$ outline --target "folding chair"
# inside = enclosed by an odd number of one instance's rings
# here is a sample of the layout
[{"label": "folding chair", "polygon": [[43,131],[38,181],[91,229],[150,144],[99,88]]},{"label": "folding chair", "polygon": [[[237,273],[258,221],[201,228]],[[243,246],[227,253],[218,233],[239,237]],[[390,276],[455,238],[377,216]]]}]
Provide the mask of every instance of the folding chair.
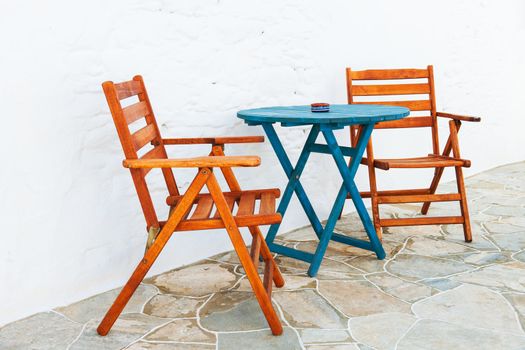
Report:
[{"label": "folding chair", "polygon": [[[436,112],[433,67],[428,65],[427,69],[396,69],[352,71],[350,67],[346,69],[348,104],[378,104],[402,106],[411,109],[411,116],[401,120],[377,123],[375,129],[424,128],[431,128],[432,153],[421,157],[393,159],[374,159],[372,139],[368,143],[366,156],[361,162],[368,167],[370,191],[361,193],[362,198],[371,198],[374,225],[379,237],[381,237],[381,227],[441,224],[463,224],[465,242],[470,242],[472,238],[462,167],[470,167],[471,161],[461,158],[457,135],[462,121],[479,122],[481,118]],[[429,187],[420,189],[384,190],[380,192],[377,188],[375,168],[386,170],[394,168],[434,168],[434,175]],[[421,213],[427,215],[431,202],[439,202],[443,201],[460,201],[461,216],[448,216],[380,219],[379,204],[408,203],[423,203]],[[454,167],[456,175],[458,193],[435,194],[445,167]],[[438,118],[448,118],[450,133],[442,152],[440,153],[438,133]],[[359,127],[351,127],[350,134],[352,146],[358,142]],[[400,84],[391,80],[408,80],[408,83]],[[369,96],[374,96],[375,101],[365,100]],[[402,95],[417,95],[418,97],[409,96],[402,99]]]},{"label": "folding chair", "polygon": [[[231,168],[236,167],[251,167],[260,165],[260,158],[256,156],[225,156],[223,152],[225,144],[261,142],[265,139],[259,136],[163,139],[160,134],[142,77],[136,75],[133,80],[115,84],[109,81],[102,84],[105,95],[125,154],[124,167],[129,168],[147,224],[148,240],[144,256],[99,325],[97,330],[100,335],[106,335],[174,232],[225,228],[230,238],[259,304],[274,335],[282,334],[282,326],[271,301],[272,283],[281,288],[284,284],[284,280],[267,246],[258,226],[279,223],[282,216],[275,211],[275,201],[280,195],[279,189],[267,189],[242,191]],[[170,214],[166,221],[159,221],[153,203],[146,181],[146,175],[154,168],[161,169],[168,191],[167,203],[170,207]],[[182,145],[184,144],[210,144],[212,149],[209,156],[190,158],[169,159],[164,145]],[[197,168],[197,174],[184,194],[180,194],[171,168]],[[230,189],[229,193],[222,191],[213,172],[214,168],[220,168]],[[240,227],[248,227],[253,238],[251,250],[247,248],[239,230]],[[145,117],[145,126],[132,134],[129,125]],[[121,100],[137,96],[139,101],[122,108]],[[265,263],[263,281],[258,275],[258,265],[260,257]],[[140,157],[136,153],[149,144],[153,147]],[[210,193],[200,192],[205,185]],[[258,210],[254,210],[258,201]]]}]

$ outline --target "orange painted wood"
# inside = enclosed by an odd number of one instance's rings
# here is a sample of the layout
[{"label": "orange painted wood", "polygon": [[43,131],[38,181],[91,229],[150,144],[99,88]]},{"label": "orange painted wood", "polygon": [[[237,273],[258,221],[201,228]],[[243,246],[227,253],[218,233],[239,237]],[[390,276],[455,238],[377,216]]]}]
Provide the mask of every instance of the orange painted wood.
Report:
[{"label": "orange painted wood", "polygon": [[[235,216],[234,219],[238,227],[261,226],[266,225],[270,225],[275,223],[279,223],[282,219],[279,213],[274,214],[266,215]],[[223,224],[221,220],[212,218],[213,219],[185,220],[180,223],[176,230],[179,231],[205,230],[212,229],[217,229],[224,228]],[[159,220],[161,227],[164,222]]]},{"label": "orange painted wood", "polygon": [[449,194],[431,194],[409,195],[404,195],[382,196],[378,196],[378,200],[379,204],[407,203],[425,202],[430,201],[434,202],[453,201],[457,201],[461,199],[461,195],[458,193],[451,193]]},{"label": "orange painted wood", "polygon": [[145,117],[149,112],[147,104],[145,101],[139,101],[139,102],[123,108],[123,113],[127,124],[130,124],[140,119]]},{"label": "orange painted wood", "polygon": [[[419,225],[447,223],[463,224],[465,239],[468,243],[472,238],[462,171],[462,167],[470,167],[471,161],[460,157],[457,133],[461,121],[467,121],[478,122],[480,118],[440,112],[436,112],[436,104],[433,67],[428,65],[427,69],[387,69],[355,71],[348,67],[346,72],[348,104],[380,104],[404,106],[413,111],[429,111],[429,115],[413,116],[397,121],[377,123],[376,129],[431,128],[432,152],[424,152],[427,156],[408,158],[378,159],[374,156],[372,138],[367,147],[366,157],[361,162],[368,167],[370,191],[361,193],[361,196],[371,198],[374,225],[379,236],[381,237],[381,226]],[[460,201],[461,217],[381,219],[379,213],[379,204],[423,202],[421,213],[427,215],[430,204],[435,201]],[[429,188],[419,189],[390,190],[386,191],[377,189],[376,168],[386,170],[393,168],[411,169],[426,168],[434,168],[434,176]],[[448,194],[435,194],[445,167],[455,168],[458,193]],[[449,136],[443,152],[440,152],[438,128],[438,117],[451,119]],[[428,99],[407,100],[397,96],[407,94],[428,94]],[[350,132],[351,145],[355,146],[358,137],[359,127],[351,127]],[[366,100],[365,96],[380,96],[380,101],[371,102]],[[392,80],[403,80],[403,84]]]},{"label": "orange painted wood", "polygon": [[275,195],[270,192],[266,192],[261,194],[260,199],[260,204],[259,213],[261,214],[265,214],[274,213],[275,211]]},{"label": "orange painted wood", "polygon": [[[279,287],[284,286],[284,280],[257,226],[278,223],[282,220],[280,213],[268,210],[263,214],[253,214],[255,201],[263,195],[270,194],[274,203],[267,203],[267,208],[275,208],[275,200],[280,194],[279,189],[270,189],[242,191],[231,169],[234,166],[258,166],[261,158],[255,156],[231,157],[223,155],[223,143],[261,142],[265,139],[259,136],[237,137],[216,137],[211,140],[197,138],[190,142],[183,141],[179,144],[211,143],[212,151],[210,156],[181,159],[168,159],[164,141],[161,136],[142,77],[136,75],[133,80],[121,83],[105,82],[103,88],[125,156],[124,165],[129,167],[137,193],[147,224],[146,230],[153,228],[160,228],[159,234],[146,251],[144,256],[98,327],[99,334],[106,335],[171,236],[176,231],[188,231],[215,228],[225,228],[229,235],[271,329],[273,334],[282,334],[282,327],[271,302],[270,296],[262,281],[256,273],[256,269],[238,230],[239,226],[248,227],[253,236],[257,253],[262,256],[265,263],[273,267],[271,271],[274,283]],[[171,205],[167,220],[159,222],[146,181],[146,175],[152,168],[160,168],[168,190],[167,203]],[[183,195],[179,193],[172,170],[175,167],[190,167],[199,168],[197,175]],[[222,192],[212,172],[213,167],[220,168],[232,192]],[[128,125],[144,116],[147,125],[132,134]],[[123,108],[119,100],[137,95],[139,102]],[[233,217],[235,202],[243,200],[243,216]],[[154,146],[139,158],[137,151],[145,147],[149,142]],[[205,183],[211,193],[200,193]],[[210,218],[215,204],[218,212]],[[194,207],[193,215],[187,218]]]},{"label": "orange painted wood", "polygon": [[141,86],[139,82],[134,80],[129,81],[115,84],[115,89],[117,93],[117,98],[120,100],[133,96],[137,95],[143,91]]},{"label": "orange painted wood", "polygon": [[[254,193],[256,199],[260,199],[263,194],[268,194],[274,198],[274,199],[280,197],[280,190],[275,188],[270,189],[247,190],[240,191],[223,192],[226,198],[232,197],[234,201],[240,199],[241,195],[248,194]],[[171,206],[176,204],[177,202],[183,196],[168,196],[165,203]],[[210,196],[206,193],[202,193],[204,194],[199,194],[198,199],[204,196]],[[275,214],[275,211],[271,212]]]},{"label": "orange painted wood", "polygon": [[[406,101],[371,101],[355,102],[352,104],[370,104],[383,105],[400,106],[408,108],[412,111],[431,111],[431,100],[408,100]],[[404,120],[407,118],[402,119],[400,120]]]},{"label": "orange painted wood", "polygon": [[460,159],[456,159],[448,157],[434,156],[428,156],[424,157],[411,158],[389,159],[374,159],[374,166],[381,169],[386,170],[393,168],[432,168],[441,167],[462,166],[462,167],[467,165],[470,166],[470,162],[465,160]]},{"label": "orange painted wood", "polygon": [[261,244],[262,238],[258,235],[252,235],[252,244],[250,250],[250,255],[252,259],[252,261],[256,269],[258,268],[260,253]]},{"label": "orange painted wood", "polygon": [[273,276],[274,268],[273,266],[274,262],[270,261],[266,263],[264,273],[264,277],[263,284],[266,291],[268,295],[271,295],[272,291],[273,281]]},{"label": "orange painted wood", "polygon": [[237,212],[237,216],[240,216],[253,215],[255,204],[255,196],[253,193],[249,193],[251,194],[243,195],[240,199],[239,204],[239,208]]},{"label": "orange painted wood", "polygon": [[127,168],[176,168],[199,167],[252,167],[260,165],[260,158],[256,156],[244,156],[204,157],[184,158],[174,159],[150,158],[149,155],[146,159],[145,156],[140,159],[127,159],[123,161],[123,166]]},{"label": "orange painted wood", "polygon": [[466,116],[448,113],[441,112],[437,112],[436,114],[438,117],[442,117],[449,118],[455,120],[473,122],[479,122],[481,121],[481,117]]},{"label": "orange painted wood", "polygon": [[378,123],[375,129],[385,129],[406,128],[413,128],[428,127],[432,127],[433,123],[432,117],[409,117],[399,120],[384,122]]},{"label": "orange painted wood", "polygon": [[255,143],[264,142],[264,136],[238,136],[236,137],[215,137],[193,138],[171,138],[163,139],[165,145],[177,145],[200,144],[226,144],[249,143]]},{"label": "orange painted wood", "polygon": [[197,219],[207,219],[209,216],[212,210],[213,206],[213,201],[211,197],[212,196],[208,197],[203,197],[198,200],[196,209],[195,210],[190,219],[194,220]]},{"label": "orange painted wood", "polygon": [[383,227],[400,226],[423,225],[453,224],[463,224],[464,220],[463,216],[445,216],[439,217],[421,217],[413,218],[391,219],[380,219],[380,225]]},{"label": "orange painted wood", "polygon": [[143,147],[147,144],[153,141],[157,136],[156,130],[154,124],[149,124],[135,132],[136,133],[132,134],[132,139],[133,145],[136,151],[140,150]]},{"label": "orange painted wood", "polygon": [[428,69],[378,69],[376,70],[370,70],[352,71],[351,74],[352,79],[357,80],[381,80],[404,79],[428,78],[429,74]]},{"label": "orange painted wood", "polygon": [[390,85],[353,85],[353,96],[365,96],[388,95],[402,95],[425,94],[430,94],[430,89],[428,84],[394,84]]}]

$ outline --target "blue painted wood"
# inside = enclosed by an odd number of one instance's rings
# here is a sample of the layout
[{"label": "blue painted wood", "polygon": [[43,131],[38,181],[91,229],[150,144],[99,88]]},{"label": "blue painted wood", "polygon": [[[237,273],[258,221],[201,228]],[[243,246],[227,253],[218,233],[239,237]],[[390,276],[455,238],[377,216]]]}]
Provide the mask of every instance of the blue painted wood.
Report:
[{"label": "blue painted wood", "polygon": [[[310,151],[313,153],[318,153],[331,154],[331,152],[327,145],[317,144],[312,144],[310,147]],[[347,157],[351,157],[355,156],[355,149],[351,147],[349,147],[341,146],[340,148],[343,155]]]},{"label": "blue painted wood", "polygon": [[[379,259],[383,259],[385,254],[355,183],[354,178],[372,132],[375,122],[379,121],[399,119],[409,114],[408,108],[372,105],[335,105],[331,112],[321,114],[311,112],[308,106],[282,107],[274,107],[240,111],[237,115],[249,125],[262,125],[286,175],[289,180],[277,210],[283,217],[287,209],[292,195],[296,194],[313,228],[319,239],[319,243],[314,254],[275,244],[274,240],[280,224],[272,225],[266,238],[269,248],[274,252],[311,263],[308,272],[311,277],[316,275],[320,266],[330,240],[339,242],[374,251]],[[325,226],[323,227],[308,198],[300,182],[300,177],[311,152],[330,154],[334,160],[341,175],[343,182],[335,200]],[[311,123],[311,129],[295,167],[293,167],[287,154],[272,124],[278,122],[288,126],[306,125]],[[349,192],[369,239],[366,241],[333,233],[335,225],[342,208]],[[361,135],[355,147],[339,146],[332,130],[355,124],[364,125]],[[327,143],[326,145],[314,143],[321,132]],[[352,157],[348,166],[344,159],[345,155]]]},{"label": "blue painted wood", "polygon": [[395,120],[407,116],[410,110],[404,107],[375,105],[346,105],[331,105],[330,112],[322,113],[315,113],[310,111],[310,106],[299,106],[271,107],[243,110],[237,113],[238,117],[248,122],[268,122],[273,123],[277,122],[289,125],[332,124],[338,124],[341,126],[359,124],[376,123],[382,121]]},{"label": "blue painted wood", "polygon": [[268,246],[272,252],[273,252],[290,257],[310,263],[311,263],[312,259],[313,259],[314,255],[311,253],[296,249],[280,245],[274,244],[276,243],[272,243],[268,245]]}]

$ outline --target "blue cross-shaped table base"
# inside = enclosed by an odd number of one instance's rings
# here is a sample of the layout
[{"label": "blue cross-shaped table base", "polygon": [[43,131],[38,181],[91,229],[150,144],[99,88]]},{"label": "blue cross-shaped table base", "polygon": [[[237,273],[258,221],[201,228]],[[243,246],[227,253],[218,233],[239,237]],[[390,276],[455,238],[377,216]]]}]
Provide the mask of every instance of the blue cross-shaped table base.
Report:
[{"label": "blue cross-shaped table base", "polygon": [[[408,108],[374,105],[334,105],[329,113],[312,113],[309,106],[283,107],[272,107],[240,111],[237,116],[250,125],[262,125],[265,132],[289,180],[277,210],[283,217],[295,192],[319,240],[315,253],[311,253],[281,245],[274,242],[280,224],[275,224],[270,227],[266,240],[271,251],[310,263],[308,275],[314,277],[318,271],[330,240],[339,242],[375,252],[378,259],[384,259],[385,253],[354,181],[355,176],[375,124],[380,121],[399,119],[409,114]],[[321,223],[300,181],[301,174],[311,153],[320,153],[332,155],[343,181],[324,227]],[[295,167],[294,168],[273,126],[278,121],[284,126],[297,126],[312,125],[310,132]],[[348,193],[349,193],[370,241],[359,239],[334,233],[335,224],[341,212]],[[361,131],[355,147],[347,147],[338,145],[333,129],[340,129],[348,125],[361,125]],[[319,144],[315,142],[321,132],[327,144]],[[345,160],[345,156],[351,158],[348,165]]]}]

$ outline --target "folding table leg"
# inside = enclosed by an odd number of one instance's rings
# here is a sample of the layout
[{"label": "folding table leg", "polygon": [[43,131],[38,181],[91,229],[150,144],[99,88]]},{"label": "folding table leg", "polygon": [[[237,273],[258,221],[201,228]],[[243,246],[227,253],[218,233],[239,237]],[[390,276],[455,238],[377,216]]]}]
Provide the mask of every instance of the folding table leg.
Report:
[{"label": "folding table leg", "polygon": [[350,195],[369,238],[372,248],[379,259],[383,259],[385,254],[369,215],[355,183],[354,178],[363,155],[365,149],[373,130],[374,124],[363,125],[363,129],[355,147],[355,156],[351,158],[350,166],[346,165],[343,155],[337,142],[332,130],[327,128],[322,130],[335,162],[343,179],[343,184]]},{"label": "folding table leg", "polygon": [[227,231],[231,241],[242,265],[263,313],[274,335],[281,335],[283,330],[281,323],[273,307],[271,299],[259,276],[258,272],[254,265],[244,241],[225,199],[222,191],[214,175],[211,174],[206,184]]},{"label": "folding table leg", "polygon": [[[313,208],[299,180],[310,154],[310,146],[315,143],[320,130],[319,125],[313,125],[308,136],[305,144],[300,155],[295,168],[292,165],[271,123],[263,123],[262,125],[275,152],[282,166],[289,181],[281,199],[277,210],[283,217],[286,211],[292,196],[293,192],[295,192],[315,232],[319,238],[323,229],[322,225]],[[281,224],[272,224],[266,238],[267,244],[272,245],[280,225]]]},{"label": "folding table leg", "polygon": [[96,331],[101,335],[107,335],[107,334],[133,294],[142,281],[168,241],[187,210],[189,209],[211,174],[211,170],[207,168],[202,168],[199,172],[180,201],[164,226],[151,246],[146,252],[144,256],[123,288],[99,325]]}]

